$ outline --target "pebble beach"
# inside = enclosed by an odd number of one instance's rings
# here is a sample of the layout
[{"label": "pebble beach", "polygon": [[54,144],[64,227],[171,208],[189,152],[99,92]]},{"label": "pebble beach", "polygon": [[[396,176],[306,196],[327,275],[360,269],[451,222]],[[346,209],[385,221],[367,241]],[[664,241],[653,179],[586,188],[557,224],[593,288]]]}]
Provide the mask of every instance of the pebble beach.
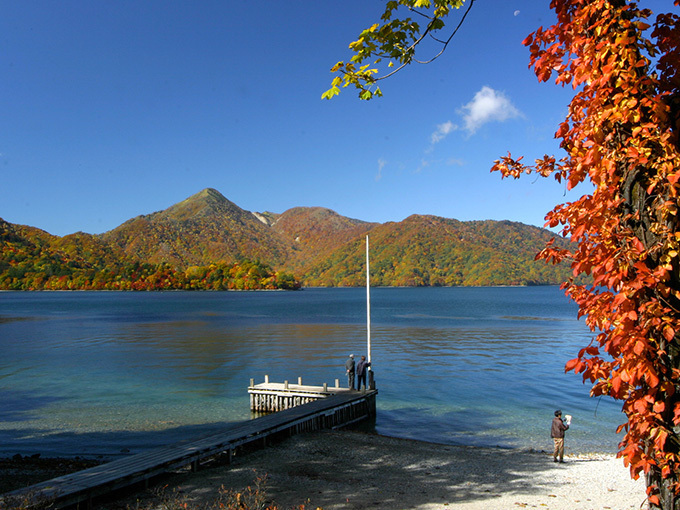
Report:
[{"label": "pebble beach", "polygon": [[[609,509],[628,510],[646,508],[644,479],[632,480],[621,460],[606,454],[567,455],[563,464],[553,463],[551,453],[545,451],[451,446],[350,431],[331,432],[324,431],[295,436],[272,446],[235,457],[231,464],[204,468],[197,472],[176,473],[164,481],[165,490],[179,495],[196,508],[208,507],[222,487],[239,491],[253,485],[256,478],[266,476],[265,488],[268,500],[282,509],[298,508],[304,504],[306,509],[343,510],[373,509],[464,510],[502,510],[524,508],[563,510]],[[152,508],[158,498],[154,491],[143,491],[104,503],[99,508],[111,509],[132,508]]]}]

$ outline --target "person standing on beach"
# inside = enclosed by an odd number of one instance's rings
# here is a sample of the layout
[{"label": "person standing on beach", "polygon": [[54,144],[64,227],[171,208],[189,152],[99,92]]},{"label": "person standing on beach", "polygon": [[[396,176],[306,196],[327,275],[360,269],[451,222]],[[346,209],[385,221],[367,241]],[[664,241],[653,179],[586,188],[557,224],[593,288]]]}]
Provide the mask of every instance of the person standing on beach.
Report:
[{"label": "person standing on beach", "polygon": [[367,369],[371,364],[366,361],[366,357],[362,355],[360,360],[357,364],[356,368],[357,384],[357,391],[361,390],[362,381],[365,389],[367,389],[366,379],[367,375]]},{"label": "person standing on beach", "polygon": [[551,427],[551,436],[554,441],[554,449],[553,458],[554,462],[558,462],[558,455],[559,457],[559,462],[563,464],[564,450],[564,445],[565,431],[569,428],[569,424],[563,422],[561,410],[556,410],[554,416]]},{"label": "person standing on beach", "polygon": [[348,389],[354,389],[355,373],[355,366],[354,355],[350,354],[346,362],[345,366],[348,379]]}]

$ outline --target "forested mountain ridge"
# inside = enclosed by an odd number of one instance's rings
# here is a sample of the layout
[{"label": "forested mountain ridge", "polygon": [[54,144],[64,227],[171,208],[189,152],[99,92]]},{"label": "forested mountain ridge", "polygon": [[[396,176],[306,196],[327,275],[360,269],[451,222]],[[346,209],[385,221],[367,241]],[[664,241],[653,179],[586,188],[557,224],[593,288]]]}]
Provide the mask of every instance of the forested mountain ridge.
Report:
[{"label": "forested mountain ridge", "polygon": [[216,262],[232,262],[244,259],[260,260],[274,266],[281,266],[289,257],[293,249],[293,243],[282,238],[253,214],[242,209],[213,189],[206,189],[162,211],[131,219],[114,229],[101,235],[104,241],[117,247],[132,260],[154,263],[165,262],[182,269],[193,265],[205,265]]},{"label": "forested mountain ridge", "polygon": [[365,235],[379,224],[370,223],[345,217],[329,209],[320,207],[296,207],[286,211],[278,217],[272,225],[273,229],[283,236],[294,241],[295,249],[292,256],[286,265],[291,270],[304,273],[308,267],[326,258],[335,251],[354,239]]},{"label": "forested mountain ridge", "polygon": [[[553,236],[550,231],[514,222],[482,221],[465,222],[433,216],[413,215],[400,222],[378,225],[370,231],[371,253],[371,276],[373,284],[387,286],[468,286],[557,284],[569,278],[570,270],[564,266],[552,266],[534,260],[535,256]],[[365,246],[362,239],[356,239],[305,272],[305,284],[310,285],[361,285],[364,277],[362,272]]]},{"label": "forested mountain ridge", "polygon": [[164,210],[133,218],[112,230],[99,235],[79,233],[58,237],[36,228],[0,221],[0,289],[59,288],[155,289],[172,288],[220,289],[229,288],[295,288],[300,283],[307,286],[356,286],[365,284],[365,235],[371,236],[371,272],[374,285],[401,286],[513,285],[559,284],[570,276],[570,268],[537,262],[533,259],[553,234],[547,230],[509,221],[477,221],[467,222],[427,215],[413,215],[400,222],[371,223],[345,217],[323,207],[295,207],[280,214],[245,211],[214,189],[206,189]]}]

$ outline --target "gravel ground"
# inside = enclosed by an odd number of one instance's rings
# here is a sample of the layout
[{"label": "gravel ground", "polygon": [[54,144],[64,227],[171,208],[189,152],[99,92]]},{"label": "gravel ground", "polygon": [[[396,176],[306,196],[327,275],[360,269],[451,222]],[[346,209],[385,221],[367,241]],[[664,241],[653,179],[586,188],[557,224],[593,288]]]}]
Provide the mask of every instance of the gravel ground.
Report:
[{"label": "gravel ground", "polygon": [[39,455],[27,457],[19,455],[9,458],[0,458],[0,494],[25,487],[47,480],[101,464],[101,460],[77,458],[68,459],[64,458],[43,458]]},{"label": "gravel ground", "polygon": [[[256,476],[267,475],[266,494],[282,510],[304,504],[306,509],[345,510],[368,509],[420,509],[501,510],[523,508],[562,510],[610,509],[622,510],[646,508],[644,480],[633,481],[620,459],[604,455],[566,456],[564,464],[554,464],[549,453],[541,452],[449,446],[356,432],[342,431],[298,435],[265,449],[235,457],[231,464],[205,468],[195,473],[178,473],[164,481],[166,494],[171,493],[194,503],[190,507],[199,508],[214,501],[221,486],[238,491],[253,485]],[[147,490],[99,505],[103,509],[151,507],[158,503],[158,496]]]}]

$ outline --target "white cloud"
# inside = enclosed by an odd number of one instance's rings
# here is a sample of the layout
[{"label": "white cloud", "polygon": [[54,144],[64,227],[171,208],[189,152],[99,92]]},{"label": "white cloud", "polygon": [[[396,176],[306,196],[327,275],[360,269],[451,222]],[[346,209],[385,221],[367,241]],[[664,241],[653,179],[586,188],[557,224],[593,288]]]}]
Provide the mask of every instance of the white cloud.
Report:
[{"label": "white cloud", "polygon": [[450,121],[438,125],[436,130],[431,136],[431,143],[435,144],[446,138],[447,135],[453,131],[458,129],[458,127]]},{"label": "white cloud", "polygon": [[382,171],[385,166],[387,163],[386,159],[380,158],[378,160],[378,171],[375,178],[376,181],[380,181],[382,178]]},{"label": "white cloud", "polygon": [[420,173],[428,167],[430,166],[431,162],[425,159],[422,159],[419,166],[418,166],[414,172],[415,174],[419,174]]},{"label": "white cloud", "polygon": [[446,162],[446,165],[451,166],[464,166],[465,162],[461,159],[452,157],[453,158],[449,158]]},{"label": "white cloud", "polygon": [[462,113],[465,123],[464,129],[470,134],[474,134],[482,125],[494,121],[502,122],[512,118],[521,117],[521,113],[502,92],[497,91],[485,85],[481,90],[476,93],[472,101],[462,107],[459,113]]}]

